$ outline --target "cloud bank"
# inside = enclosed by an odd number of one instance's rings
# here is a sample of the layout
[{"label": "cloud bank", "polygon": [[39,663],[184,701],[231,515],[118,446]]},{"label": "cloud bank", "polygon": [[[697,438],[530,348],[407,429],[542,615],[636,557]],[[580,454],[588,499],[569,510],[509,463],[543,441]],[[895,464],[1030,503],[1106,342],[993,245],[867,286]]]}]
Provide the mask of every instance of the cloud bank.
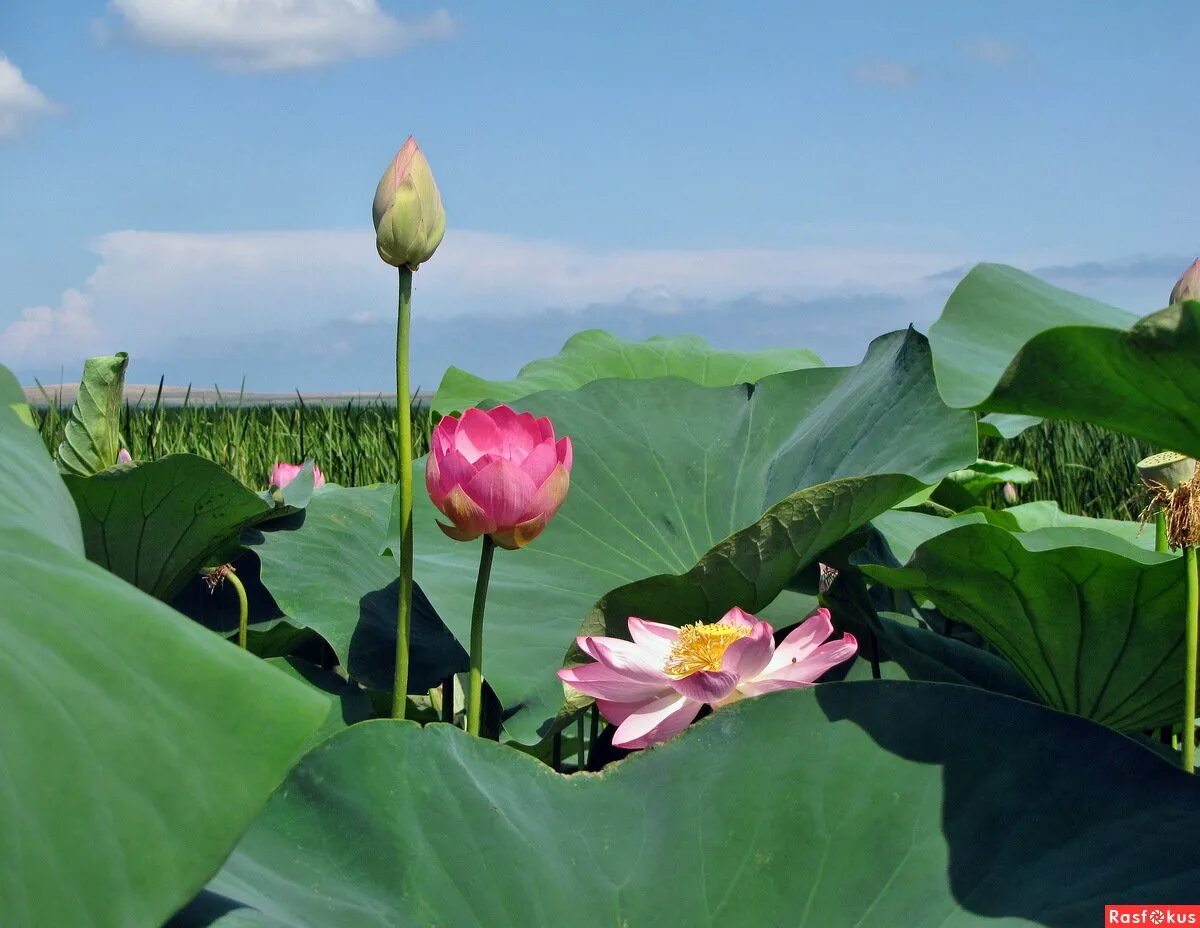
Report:
[{"label": "cloud bank", "polygon": [[[946,283],[928,279],[962,256],[896,249],[602,249],[481,232],[451,230],[434,258],[419,270],[414,289],[414,331],[434,338],[423,350],[426,383],[450,363],[465,364],[464,350],[499,375],[538,355],[533,340],[553,353],[572,331],[596,325],[638,338],[673,332],[709,332],[723,345],[742,338],[746,348],[776,344],[808,345],[818,337],[845,360],[853,360],[866,344],[864,321],[880,307],[890,307],[898,327],[915,320],[897,307],[947,289]],[[153,360],[172,381],[185,375],[204,383],[218,376],[200,369],[201,357],[249,377],[255,389],[289,389],[307,368],[296,359],[306,353],[321,361],[322,383],[302,384],[307,389],[387,389],[386,363],[364,384],[368,370],[358,356],[367,349],[386,361],[387,328],[394,324],[395,272],[376,258],[371,230],[367,229],[195,234],[128,230],[106,234],[93,244],[99,264],[85,282],[65,292],[56,303],[32,307],[0,307],[0,360],[26,379],[75,368],[88,355],[127,349],[135,359]]]},{"label": "cloud bank", "polygon": [[[703,335],[719,347],[745,350],[782,346],[810,347],[831,364],[855,363],[873,337],[912,323],[926,331],[976,256],[904,249],[606,249],[452,228],[435,257],[418,271],[414,287],[414,382],[432,388],[450,363],[490,377],[511,376],[524,362],[556,352],[571,333],[595,326],[632,339],[688,332]],[[130,380],[236,385],[245,374],[250,390],[388,390],[392,377],[390,348],[394,335],[395,271],[378,260],[370,227],[360,229],[275,232],[189,233],[127,230],[108,233],[93,244],[99,260],[93,273],[52,303],[31,307],[0,307],[0,360],[26,382],[76,371],[86,356],[126,349],[133,358]],[[1051,282],[1143,314],[1162,307],[1172,284],[1191,257],[1150,257],[1104,262],[1016,261]]]}]

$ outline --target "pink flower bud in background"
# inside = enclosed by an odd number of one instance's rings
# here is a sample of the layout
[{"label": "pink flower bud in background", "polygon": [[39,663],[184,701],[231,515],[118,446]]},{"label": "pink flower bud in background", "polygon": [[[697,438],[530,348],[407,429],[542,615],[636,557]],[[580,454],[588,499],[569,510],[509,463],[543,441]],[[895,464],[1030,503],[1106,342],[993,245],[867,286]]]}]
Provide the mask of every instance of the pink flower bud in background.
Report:
[{"label": "pink flower bud in background", "polygon": [[1016,505],[1019,499],[1019,493],[1016,486],[1010,482],[1004,482],[1002,489],[1002,493],[1005,503],[1010,506]]},{"label": "pink flower bud in background", "polygon": [[[291,483],[302,469],[303,465],[283,462],[277,462],[272,471],[270,481],[271,486],[275,488],[281,488]],[[324,475],[318,467],[314,465],[313,469],[314,475],[314,488],[324,485],[326,481]]]},{"label": "pink flower bud in background", "polygon": [[1174,304],[1185,301],[1193,301],[1200,300],[1200,258],[1192,263],[1175,284],[1170,296],[1170,303]]},{"label": "pink flower bud in background", "polygon": [[568,436],[556,442],[553,426],[548,418],[537,418],[529,413],[518,414],[504,404],[490,410],[468,409],[461,417],[447,416],[441,419],[431,436],[431,450],[426,462],[426,486],[432,502],[452,523],[437,523],[452,539],[468,541],[488,533],[499,546],[511,550],[523,547],[539,535],[561,505],[567,493],[574,453]]},{"label": "pink flower bud in background", "polygon": [[121,448],[118,453],[116,463],[132,463],[132,458],[127,449]]}]

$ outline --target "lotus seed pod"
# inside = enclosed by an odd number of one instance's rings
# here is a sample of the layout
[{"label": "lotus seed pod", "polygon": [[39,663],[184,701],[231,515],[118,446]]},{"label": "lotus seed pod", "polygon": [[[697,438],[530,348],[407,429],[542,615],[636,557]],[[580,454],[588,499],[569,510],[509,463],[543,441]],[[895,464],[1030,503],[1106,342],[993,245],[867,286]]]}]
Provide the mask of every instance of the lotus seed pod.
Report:
[{"label": "lotus seed pod", "polygon": [[445,215],[440,195],[429,165],[414,138],[410,136],[384,173],[378,185],[373,204],[373,220],[377,235],[377,250],[382,260],[396,267],[406,267],[414,271],[434,254],[443,237],[445,229]]},{"label": "lotus seed pod", "polygon": [[1163,452],[1148,457],[1138,462],[1137,467],[1143,482],[1160,484],[1172,490],[1191,479],[1196,471],[1196,460],[1176,452]]},{"label": "lotus seed pod", "polygon": [[1175,284],[1170,297],[1170,303],[1174,304],[1185,301],[1193,301],[1200,300],[1200,258],[1192,263]]}]

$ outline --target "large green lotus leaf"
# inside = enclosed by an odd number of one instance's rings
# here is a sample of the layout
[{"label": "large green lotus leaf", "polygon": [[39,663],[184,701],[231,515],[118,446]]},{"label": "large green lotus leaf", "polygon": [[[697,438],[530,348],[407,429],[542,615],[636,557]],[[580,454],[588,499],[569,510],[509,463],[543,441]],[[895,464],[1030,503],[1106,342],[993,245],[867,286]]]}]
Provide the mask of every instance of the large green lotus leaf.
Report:
[{"label": "large green lotus leaf", "polygon": [[3,474],[3,486],[0,492],[0,525],[6,533],[21,530],[39,535],[73,553],[83,556],[84,546],[76,508],[43,444],[41,437],[33,427],[24,392],[16,379],[7,368],[0,366],[0,470]]},{"label": "large green lotus leaf", "polygon": [[88,557],[157,598],[168,600],[198,571],[236,540],[242,529],[270,513],[270,505],[215,463],[191,454],[173,454],[154,462],[119,466],[86,478],[67,474],[63,478],[79,510]]},{"label": "large green lotus leaf", "polygon": [[[1037,696],[1009,663],[996,655],[967,643],[919,626],[911,615],[886,612],[878,615],[875,633],[880,653],[881,676],[888,679],[906,679],[967,685],[1022,699],[1035,700]],[[839,622],[858,635],[857,630],[839,614]]]},{"label": "large green lotus leaf", "polygon": [[986,411],[1088,421],[1149,441],[1158,446],[1200,457],[1200,424],[1195,397],[1200,396],[1200,303],[1189,302],[1169,307],[1139,320],[1127,313],[1052,286],[1010,267],[982,264],[970,272],[952,294],[940,319],[931,327],[930,338],[939,387],[949,405]]},{"label": "large green lotus leaf", "polygon": [[[871,526],[884,541],[895,562],[894,566],[906,563],[918,547],[930,539],[965,525],[985,523],[998,524],[1015,531],[1017,525],[1005,517],[1003,512],[981,507],[946,517],[904,510],[890,510],[872,519]],[[871,563],[871,552],[865,552],[850,556],[853,563]]]},{"label": "large green lotus leaf", "polygon": [[1077,528],[1105,532],[1142,549],[1154,551],[1154,532],[1139,523],[1120,520],[1100,519],[1064,513],[1054,501],[1036,501],[1000,510],[978,507],[947,517],[936,516],[918,512],[894,510],[882,514],[872,520],[872,526],[887,544],[898,565],[907,562],[917,548],[931,538],[967,524],[989,523],[1014,532],[1029,532],[1044,528]]},{"label": "large green lotus leaf", "polygon": [[785,348],[751,352],[732,352],[713,349],[703,338],[690,335],[651,338],[642,342],[627,341],[597,328],[574,334],[556,357],[531,362],[521,369],[515,379],[507,381],[489,381],[452,366],[446,371],[431,407],[441,413],[460,411],[485,401],[504,402],[546,390],[571,390],[595,380],[607,378],[637,379],[676,376],[707,386],[728,386],[740,383],[753,383],[773,373],[822,366],[820,358],[810,350]]},{"label": "large green lotus leaf", "polygon": [[968,493],[976,496],[991,487],[1002,483],[1027,484],[1036,480],[1038,475],[1029,470],[1014,464],[980,459],[963,469],[947,475],[947,479],[957,484]]},{"label": "large green lotus leaf", "polygon": [[354,724],[375,717],[367,693],[360,687],[331,670],[324,669],[297,657],[273,657],[265,661],[293,679],[300,681],[333,700],[333,710],[329,712],[322,727],[313,735],[312,742],[317,743]]},{"label": "large green lotus leaf", "polygon": [[[280,520],[247,533],[245,540],[260,558],[262,582],[292,623],[310,628],[326,639],[351,677],[377,690],[391,690],[394,675],[399,574],[394,559],[380,555],[386,540],[394,488],[391,484],[359,488],[326,486],[314,492],[302,519]],[[409,691],[416,694],[432,688],[448,675],[467,670],[467,654],[417,590],[414,606]],[[464,571],[457,581],[473,591],[473,574]]]},{"label": "large green lotus leaf", "polygon": [[1132,732],[1176,721],[1182,691],[1184,583],[1182,560],[1140,549],[1107,532],[1072,528],[1048,528],[1014,534],[996,525],[964,525],[921,544],[903,568],[861,564],[864,573],[886,584],[929,599],[948,617],[970,624],[1018,670],[1045,704]]},{"label": "large green lotus leaf", "polygon": [[309,754],[270,803],[201,899],[176,921],[179,928],[209,925],[214,914],[227,913],[222,925],[273,925],[285,928],[403,928],[410,926],[729,926],[945,926],[1041,925],[1056,928],[1094,928],[1108,903],[1192,901],[1200,872],[1193,839],[1200,825],[1200,783],[1110,729],[1026,702],[956,685],[881,681],[831,684],[765,696],[722,709],[667,745],[635,755],[597,775],[563,777],[523,754],[445,726],[379,721],[353,727]]},{"label": "large green lotus leaf", "polygon": [[869,591],[854,570],[839,574],[823,595],[824,602],[835,616],[838,629],[854,634],[860,644],[855,659],[834,669],[824,679],[870,679],[914,680],[975,686],[996,693],[1037,701],[1037,696],[1016,670],[1004,659],[974,644],[934,630],[932,623],[944,630],[945,618],[926,608],[912,610],[909,614],[889,610],[900,606],[894,601],[886,604],[889,591],[882,587]]},{"label": "large green lotus leaf", "polygon": [[4,407],[15,413],[18,419],[30,427],[34,427],[34,422],[26,393],[13,373],[4,366],[0,364],[0,406]]},{"label": "large green lotus leaf", "polygon": [[[158,926],[215,872],[240,834],[293,763],[328,710],[328,700],[242,652],[84,558],[78,532],[64,530],[70,499],[36,433],[8,405],[0,406],[0,564],[0,771],[0,911],[3,924],[31,928]],[[45,516],[41,526],[30,517],[39,509]]]},{"label": "large green lotus leaf", "polygon": [[[878,338],[859,367],[800,370],[771,375],[754,386],[704,387],[679,378],[593,381],[575,391],[541,393],[513,402],[513,407],[551,417],[558,434],[571,435],[575,452],[569,497],[544,534],[522,551],[497,551],[487,601],[484,674],[508,712],[504,725],[510,738],[532,744],[546,734],[563,701],[563,688],[555,675],[586,616],[585,630],[625,635],[630,614],[675,624],[718,617],[734,604],[752,610],[772,602],[804,563],[879,513],[976,458],[974,416],[946,408],[935,390],[925,338],[909,330]],[[440,516],[422,491],[415,499],[415,577],[431,603],[460,641],[467,641],[479,545],[449,541],[435,525]],[[423,484],[423,461],[415,479]]]},{"label": "large green lotus leaf", "polygon": [[113,356],[92,357],[86,360],[80,385],[56,457],[62,472],[85,476],[93,474],[115,465],[120,448],[119,415],[124,399],[124,378],[129,359],[127,353],[121,352]]},{"label": "large green lotus leaf", "polygon": [[1011,439],[1043,421],[1041,417],[999,413],[991,413],[980,417],[978,425],[980,436]]},{"label": "large green lotus leaf", "polygon": [[1013,519],[1020,531],[1029,531],[1051,527],[1082,528],[1104,531],[1136,546],[1148,550],[1154,550],[1155,542],[1153,525],[1123,520],[1091,518],[1063,512],[1055,501],[1035,501],[1007,508],[1004,513]]}]

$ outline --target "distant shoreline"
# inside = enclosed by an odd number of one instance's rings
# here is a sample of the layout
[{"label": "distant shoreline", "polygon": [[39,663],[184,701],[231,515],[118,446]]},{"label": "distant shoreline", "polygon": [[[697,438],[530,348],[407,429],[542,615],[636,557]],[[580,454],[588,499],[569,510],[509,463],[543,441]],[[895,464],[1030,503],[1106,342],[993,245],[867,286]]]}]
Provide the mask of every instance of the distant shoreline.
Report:
[{"label": "distant shoreline", "polygon": [[[241,391],[237,389],[227,391],[215,388],[199,389],[184,387],[163,385],[161,400],[162,406],[175,408],[190,405],[204,406],[251,407],[281,405],[294,405],[302,400],[304,404],[317,406],[354,404],[373,405],[396,405],[396,393],[337,392],[287,393]],[[37,408],[47,408],[57,400],[60,406],[68,407],[73,404],[78,387],[77,382],[24,387],[28,405]],[[158,396],[159,384],[125,384],[124,400],[132,406],[153,407]],[[429,392],[419,392],[413,395],[419,404],[426,405],[431,401],[433,394]]]}]

